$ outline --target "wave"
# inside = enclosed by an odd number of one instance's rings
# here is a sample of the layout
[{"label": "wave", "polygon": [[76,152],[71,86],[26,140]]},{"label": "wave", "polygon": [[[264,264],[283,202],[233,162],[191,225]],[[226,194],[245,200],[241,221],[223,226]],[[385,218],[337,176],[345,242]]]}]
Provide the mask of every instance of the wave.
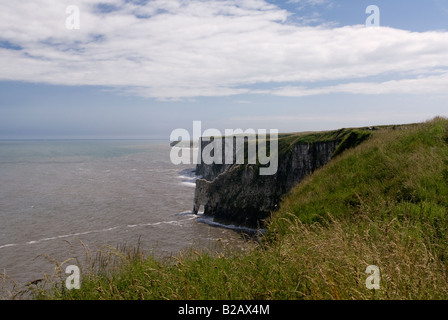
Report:
[{"label": "wave", "polygon": [[215,227],[233,230],[234,231],[251,235],[259,234],[263,234],[265,230],[229,224],[225,224],[214,221],[213,217],[204,215],[203,213],[195,214],[191,211],[187,211],[174,214],[173,216],[184,217],[184,219],[176,220],[170,220],[154,222],[134,224],[129,224],[125,226],[118,226],[107,228],[74,233],[42,238],[37,240],[33,240],[20,244],[10,244],[0,245],[0,249],[23,245],[29,245],[38,244],[43,242],[63,239],[98,233],[103,233],[119,229],[146,227],[165,225],[171,225],[180,226],[192,220],[196,220],[197,222],[202,223]]},{"label": "wave", "polygon": [[148,223],[131,225],[127,225],[128,228],[142,227],[151,226],[156,226],[164,224],[173,225],[182,226],[183,223],[197,218],[195,217],[189,217],[188,219],[180,220],[163,221],[152,223]]},{"label": "wave", "polygon": [[5,244],[7,245],[2,245],[1,244],[0,249],[8,247],[16,246],[19,244]]},{"label": "wave", "polygon": [[39,239],[40,240],[35,240],[27,242],[25,243],[29,245],[32,244],[36,244],[42,242],[66,238],[73,237],[90,234],[95,233],[99,233],[111,231],[116,229],[120,227],[111,227],[111,228],[95,230],[83,232],[69,234],[51,237]]},{"label": "wave", "polygon": [[250,228],[248,227],[241,226],[230,224],[225,224],[214,221],[214,218],[211,216],[205,216],[201,214],[199,214],[197,220],[198,222],[210,225],[210,226],[228,229],[238,232],[243,233],[250,234],[248,235],[263,234],[265,231],[265,229]]},{"label": "wave", "polygon": [[199,178],[201,178],[201,176],[196,175],[195,171],[197,170],[194,168],[188,168],[190,169],[185,169],[179,172],[179,178],[182,179],[182,184],[183,184],[190,187],[195,187],[196,185],[196,180]]},{"label": "wave", "polygon": [[[37,244],[48,241],[57,240],[85,235],[97,233],[103,233],[119,229],[133,228],[140,227],[156,226],[163,225],[172,225],[181,226],[185,223],[198,217],[190,211],[181,214],[186,216],[189,215],[188,218],[180,220],[171,220],[155,222],[147,223],[135,224],[123,226],[118,226],[107,228],[87,231],[55,236],[42,238],[37,240],[33,240],[20,244],[10,244],[0,245],[0,249],[16,246],[23,245],[30,245]],[[176,216],[180,214],[175,214]]]},{"label": "wave", "polygon": [[173,214],[176,216],[192,216],[196,218],[198,215],[195,214],[191,211],[184,211],[184,212]]},{"label": "wave", "polygon": [[237,225],[220,223],[215,221],[213,216],[207,216],[202,213],[204,212],[198,212],[198,214],[195,214],[191,211],[186,211],[175,215],[180,216],[193,216],[188,220],[196,219],[200,223],[206,224],[214,227],[228,229],[238,232],[253,235],[257,234],[260,235],[265,233],[265,229],[259,228],[251,228]]}]

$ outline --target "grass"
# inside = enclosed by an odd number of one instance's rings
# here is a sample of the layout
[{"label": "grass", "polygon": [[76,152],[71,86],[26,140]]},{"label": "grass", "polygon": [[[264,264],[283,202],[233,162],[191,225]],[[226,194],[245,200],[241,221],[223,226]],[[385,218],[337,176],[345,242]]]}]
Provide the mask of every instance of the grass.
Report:
[{"label": "grass", "polygon": [[[305,179],[284,198],[278,211],[270,218],[266,233],[257,244],[245,252],[230,251],[222,253],[201,252],[192,249],[174,257],[163,259],[145,255],[138,249],[112,250],[95,259],[101,267],[83,272],[82,289],[69,291],[64,288],[62,281],[53,281],[45,288],[32,285],[32,295],[35,299],[297,299],[448,299],[448,119],[438,118],[428,122],[396,128],[384,127],[371,133],[366,141],[364,134],[346,135],[347,148],[326,165]],[[369,264],[378,266],[381,273],[380,290],[366,289],[366,268]]]},{"label": "grass", "polygon": [[279,157],[283,156],[291,150],[297,144],[310,144],[315,142],[334,141],[339,141],[341,142],[334,155],[338,155],[347,149],[355,147],[368,138],[371,134],[371,128],[360,128],[354,129],[352,128],[328,131],[316,132],[308,132],[288,134],[279,134]]},{"label": "grass", "polygon": [[[295,145],[300,144],[311,144],[317,142],[334,141],[338,141],[341,143],[335,151],[334,156],[338,155],[347,149],[355,147],[370,137],[372,128],[365,127],[363,128],[351,128],[336,130],[312,132],[286,133],[278,134],[278,157],[283,157],[292,150]],[[232,135],[233,139],[240,138],[244,139],[244,145],[241,146],[244,151],[244,163],[257,164],[257,169],[260,165],[258,157],[248,159],[249,143],[255,144],[251,146],[256,150],[259,148],[265,149],[265,155],[270,154],[270,148],[271,134],[267,134],[262,140],[258,135],[250,135],[251,139],[244,135]],[[244,166],[239,166],[239,169],[244,169]],[[221,137],[218,139],[224,139],[229,137]],[[384,128],[387,126],[377,127],[380,128]]]}]

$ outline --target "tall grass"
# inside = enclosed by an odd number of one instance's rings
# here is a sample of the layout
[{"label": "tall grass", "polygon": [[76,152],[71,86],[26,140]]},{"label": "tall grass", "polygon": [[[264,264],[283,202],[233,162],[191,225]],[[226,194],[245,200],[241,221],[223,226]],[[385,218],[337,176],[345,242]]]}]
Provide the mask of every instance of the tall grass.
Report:
[{"label": "tall grass", "polygon": [[[284,198],[279,209],[270,219],[266,233],[258,243],[245,252],[230,251],[214,254],[193,249],[183,252],[179,256],[162,259],[142,254],[139,250],[112,250],[97,257],[90,263],[101,267],[84,270],[81,289],[69,291],[56,281],[49,288],[35,290],[32,297],[43,299],[351,299],[448,299],[448,243],[448,120],[439,118],[413,126],[402,126],[400,130],[386,127],[374,132],[370,138],[355,148],[347,150],[303,181]],[[378,266],[381,274],[380,290],[366,289],[366,268],[369,264]]]}]

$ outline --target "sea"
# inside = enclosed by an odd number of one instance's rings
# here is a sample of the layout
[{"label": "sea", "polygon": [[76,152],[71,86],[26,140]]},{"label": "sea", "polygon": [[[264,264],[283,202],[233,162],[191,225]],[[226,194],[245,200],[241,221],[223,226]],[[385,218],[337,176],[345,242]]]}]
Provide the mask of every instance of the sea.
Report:
[{"label": "sea", "polygon": [[213,222],[212,218],[192,214],[196,176],[194,172],[194,165],[175,165],[170,162],[170,141],[150,140],[1,140],[0,145],[0,297],[6,297],[13,290],[54,273],[67,265],[75,263],[97,252],[115,248],[137,247],[146,254],[169,258],[187,250],[208,250],[214,252],[221,250],[246,250],[248,241],[242,230]]}]

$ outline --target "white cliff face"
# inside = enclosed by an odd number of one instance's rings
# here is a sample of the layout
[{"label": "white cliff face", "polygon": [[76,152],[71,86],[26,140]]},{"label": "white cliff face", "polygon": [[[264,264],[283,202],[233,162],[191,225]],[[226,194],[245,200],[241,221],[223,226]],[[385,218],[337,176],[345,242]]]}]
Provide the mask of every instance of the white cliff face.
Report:
[{"label": "white cliff face", "polygon": [[196,188],[193,212],[197,213],[200,206],[204,204],[204,214],[214,216],[217,221],[255,227],[261,226],[263,222],[278,206],[283,195],[289,191],[305,177],[318,168],[329,162],[340,141],[335,141],[316,142],[308,144],[297,144],[288,152],[278,158],[278,170],[276,174],[268,176],[259,175],[259,168],[255,165],[240,165],[200,164],[197,167],[196,173],[204,178],[196,180]]}]

